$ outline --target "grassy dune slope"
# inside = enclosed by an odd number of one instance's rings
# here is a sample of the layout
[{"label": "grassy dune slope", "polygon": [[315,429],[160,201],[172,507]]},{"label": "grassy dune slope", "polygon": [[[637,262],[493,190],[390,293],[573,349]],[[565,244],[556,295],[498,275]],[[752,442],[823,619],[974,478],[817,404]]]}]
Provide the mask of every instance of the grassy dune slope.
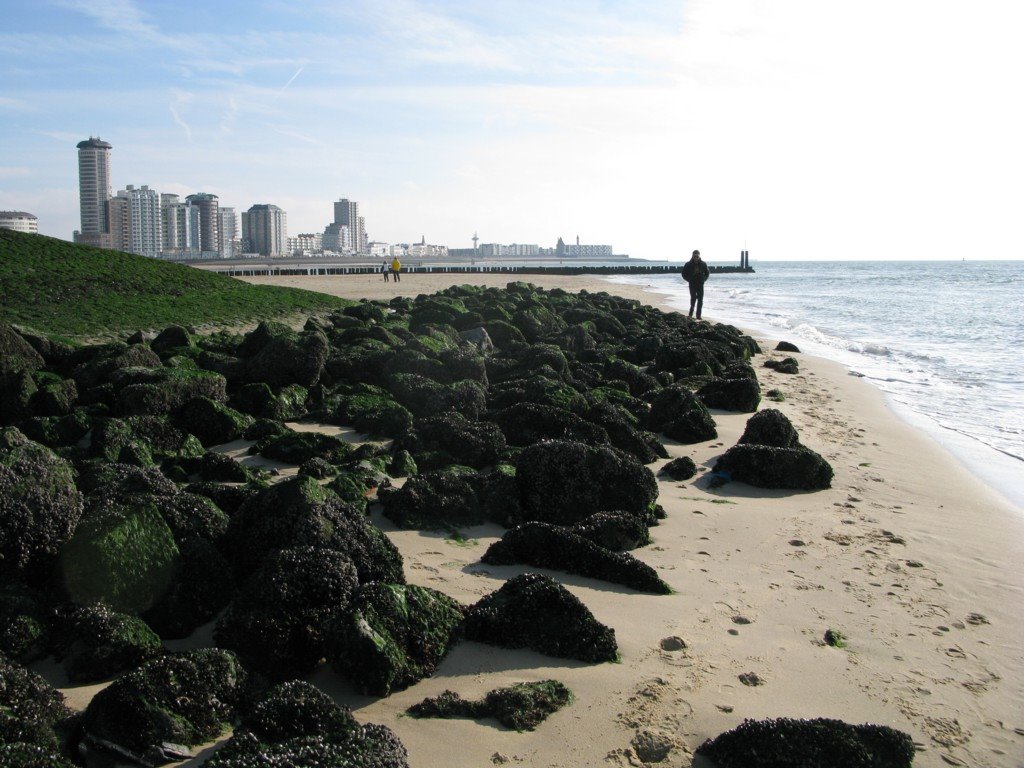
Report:
[{"label": "grassy dune slope", "polygon": [[245,284],[234,279],[185,266],[116,251],[92,248],[49,237],[0,230],[0,321],[24,325],[43,333],[73,336],[93,336],[112,332],[162,328],[171,324],[236,324],[304,311],[313,311],[348,305],[353,302],[305,290]]}]

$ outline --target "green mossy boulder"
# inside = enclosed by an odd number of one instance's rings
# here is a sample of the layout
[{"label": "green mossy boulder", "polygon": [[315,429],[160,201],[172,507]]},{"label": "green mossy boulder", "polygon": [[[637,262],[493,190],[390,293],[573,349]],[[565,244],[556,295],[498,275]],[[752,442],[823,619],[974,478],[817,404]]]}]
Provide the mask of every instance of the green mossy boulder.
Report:
[{"label": "green mossy boulder", "polygon": [[409,478],[401,488],[383,488],[378,490],[378,498],[383,506],[383,515],[402,529],[447,529],[481,524],[486,521],[472,478],[461,474],[441,471],[432,471]]},{"label": "green mossy boulder", "polygon": [[82,518],[72,537],[64,546],[60,555],[61,573],[66,592],[76,604],[85,605],[102,602],[116,610],[128,613],[138,613],[152,606],[169,587],[179,552],[172,531],[152,504],[134,507],[113,503],[94,510]]},{"label": "green mossy boulder", "polygon": [[320,458],[331,464],[341,464],[352,455],[353,447],[340,437],[317,432],[304,432],[290,431],[282,434],[260,440],[250,450],[265,457],[291,464],[300,465],[313,458]]},{"label": "green mossy boulder", "polygon": [[220,402],[227,401],[226,378],[214,372],[183,368],[161,368],[151,370],[143,377],[135,377],[137,381],[121,388],[117,393],[115,408],[119,414],[127,416],[138,415],[160,416],[172,413],[194,398],[201,397]]},{"label": "green mossy boulder", "polygon": [[41,368],[46,364],[43,358],[9,323],[0,323],[0,375],[6,375],[25,371],[30,372]]},{"label": "green mossy boulder", "polygon": [[458,638],[463,613],[458,603],[440,592],[425,587],[373,583],[359,587],[351,609],[332,624],[328,648],[328,658],[335,670],[350,680],[362,694],[386,696],[431,675]]},{"label": "green mossy boulder", "polygon": [[198,397],[188,401],[173,413],[172,421],[178,428],[195,436],[205,447],[231,442],[241,438],[245,431],[253,422],[253,417],[235,410],[220,402],[204,397]]}]

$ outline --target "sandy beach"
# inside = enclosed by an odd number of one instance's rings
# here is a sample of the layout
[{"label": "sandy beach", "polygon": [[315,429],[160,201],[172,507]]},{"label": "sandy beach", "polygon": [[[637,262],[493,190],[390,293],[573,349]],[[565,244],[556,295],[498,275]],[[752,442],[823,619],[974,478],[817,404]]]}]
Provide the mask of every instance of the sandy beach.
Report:
[{"label": "sandy beach", "polygon": [[[649,743],[671,744],[662,766],[707,765],[691,755],[702,742],[751,718],[824,717],[889,725],[911,734],[919,750],[914,765],[928,768],[951,765],[1017,768],[1024,764],[1024,649],[1019,636],[1024,598],[1024,513],[977,481],[938,444],[896,418],[877,389],[831,361],[799,354],[800,374],[786,375],[761,366],[779,339],[757,338],[766,354],[753,360],[764,390],[779,388],[786,400],[761,406],[779,408],[793,421],[804,444],[827,458],[836,473],[830,490],[813,492],[769,491],[734,482],[712,490],[705,475],[717,457],[738,440],[749,415],[713,411],[720,439],[695,445],[665,443],[672,457],[689,455],[699,467],[697,477],[681,484],[659,475],[659,499],[668,517],[651,531],[653,542],[633,554],[655,568],[675,593],[662,597],[555,571],[547,572],[582,600],[599,620],[615,629],[622,662],[592,665],[466,642],[456,647],[433,677],[382,700],[360,696],[325,665],[310,679],[352,710],[359,721],[386,724],[403,740],[415,768],[491,766],[641,766]],[[536,568],[484,565],[479,557],[504,531],[495,525],[466,528],[462,542],[439,533],[398,530],[376,511],[374,520],[400,548],[408,582],[438,589],[467,605],[499,587],[507,578]],[[531,732],[512,732],[491,721],[413,719],[404,713],[409,706],[449,688],[470,699],[510,683],[553,678],[564,682],[576,700]],[[407,275],[398,285],[372,276],[249,278],[248,282],[299,287],[351,298],[383,299],[432,293],[456,282],[505,286],[508,275]],[[660,296],[593,277],[529,276],[528,281],[546,288],[612,292],[658,306]],[[81,708],[98,687],[65,690],[73,707]],[[846,636],[845,648],[832,647],[822,640],[827,629]],[[201,765],[206,751],[185,765]],[[648,465],[656,473],[666,460]]]},{"label": "sandy beach", "polygon": [[[780,374],[755,363],[764,389],[779,388],[787,399],[761,405],[779,408],[792,420],[805,444],[824,455],[836,470],[832,489],[816,492],[766,491],[735,482],[711,491],[701,477],[717,456],[737,441],[749,416],[715,411],[720,440],[692,446],[667,444],[672,456],[691,455],[701,472],[683,484],[659,476],[660,500],[669,515],[653,532],[653,544],[634,553],[659,571],[677,594],[651,597],[587,579],[550,571],[617,633],[622,663],[586,666],[467,642],[456,648],[433,678],[381,701],[356,697],[327,669],[315,681],[353,707],[359,719],[387,724],[403,739],[413,766],[477,766],[508,763],[542,766],[641,765],[632,742],[642,730],[656,731],[676,745],[662,765],[688,766],[697,745],[748,718],[821,716],[891,725],[910,733],[920,748],[914,765],[1021,766],[1024,762],[1024,646],[1019,642],[1020,612],[1024,605],[1024,514],[976,480],[941,446],[896,418],[877,389],[830,361],[799,354],[800,374]],[[448,688],[470,698],[509,682],[558,678],[573,690],[577,701],[528,734],[470,721],[415,720],[402,715],[408,706]],[[468,546],[435,534],[399,531],[380,516],[376,521],[402,549],[409,581],[439,589],[464,602],[474,601],[523,568],[484,566],[478,559],[502,531],[490,525],[466,531]],[[379,299],[433,292],[455,282],[505,286],[508,275],[408,275],[397,285],[372,276],[253,279],[355,298]],[[527,280],[545,288],[614,292],[658,306],[659,296],[592,277],[532,276]],[[827,629],[840,630],[849,640],[844,650],[822,642]],[[662,641],[675,636],[685,641],[685,650],[662,650]],[[746,686],[738,675],[754,672],[763,684]],[[779,339],[758,338],[767,354]]]}]

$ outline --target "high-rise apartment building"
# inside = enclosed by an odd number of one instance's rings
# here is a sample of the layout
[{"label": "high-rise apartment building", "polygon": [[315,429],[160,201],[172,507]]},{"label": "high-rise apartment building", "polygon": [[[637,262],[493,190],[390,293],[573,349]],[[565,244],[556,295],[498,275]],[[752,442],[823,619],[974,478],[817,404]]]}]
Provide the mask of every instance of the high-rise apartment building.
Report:
[{"label": "high-rise apartment building", "polygon": [[164,192],[160,197],[160,209],[162,225],[162,255],[172,258],[185,259],[197,259],[202,256],[201,237],[201,223],[200,208],[192,205],[190,201],[181,202],[178,195]]},{"label": "high-rise apartment building", "polygon": [[233,207],[220,207],[219,212],[219,229],[220,245],[219,250],[221,258],[232,258],[241,253],[239,234],[238,218]]},{"label": "high-rise apartment building", "polygon": [[120,191],[109,202],[112,247],[132,253],[154,258],[159,257],[163,244],[162,233],[163,227],[160,195],[146,185],[136,188],[132,185],[127,185],[126,189]]},{"label": "high-rise apartment building", "polygon": [[357,202],[343,198],[334,203],[334,220],[333,225],[329,225],[324,234],[324,248],[328,247],[328,241],[337,242],[342,233],[341,227],[346,227],[348,231],[348,248],[336,248],[341,252],[365,253],[367,249],[367,238],[365,232],[365,219],[359,215],[359,206]]},{"label": "high-rise apartment building", "polygon": [[187,196],[186,203],[199,210],[199,250],[203,252],[205,257],[210,257],[220,252],[221,242],[219,231],[220,227],[219,206],[218,196],[207,193],[197,193]]},{"label": "high-rise apartment building", "polygon": [[110,178],[112,145],[95,136],[77,144],[78,154],[80,197],[81,230],[75,233],[74,241],[98,247],[111,247],[108,206],[111,195],[111,183]]},{"label": "high-rise apartment building", "polygon": [[286,213],[276,205],[266,204],[256,204],[241,215],[243,247],[246,251],[268,256],[280,256],[286,254],[287,240]]}]

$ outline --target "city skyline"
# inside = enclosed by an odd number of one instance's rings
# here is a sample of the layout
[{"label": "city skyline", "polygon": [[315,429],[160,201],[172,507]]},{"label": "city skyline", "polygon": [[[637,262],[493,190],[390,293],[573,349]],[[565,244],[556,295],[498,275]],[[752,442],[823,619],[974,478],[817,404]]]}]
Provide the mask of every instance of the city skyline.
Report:
[{"label": "city skyline", "polygon": [[85,136],[98,135],[118,148],[114,190],[145,186],[183,197],[201,189],[243,210],[248,201],[269,201],[287,211],[292,232],[320,232],[328,219],[323,203],[351,193],[372,216],[372,238],[393,242],[433,241],[469,248],[475,230],[485,241],[554,243],[559,236],[608,243],[637,258],[671,258],[694,246],[713,259],[733,258],[746,247],[756,259],[1022,257],[1014,225],[1024,200],[1017,180],[1024,171],[1015,73],[1024,70],[1024,55],[1014,41],[1024,10],[1010,2],[952,3],[864,3],[857,7],[792,0],[770,3],[653,2],[540,4],[499,2],[483,8],[462,2],[315,2],[294,8],[270,2],[165,5],[120,0],[99,4],[76,0],[6,3],[0,53],[6,76],[0,91],[0,209],[33,212],[42,233],[67,238],[81,226],[72,147]]}]

